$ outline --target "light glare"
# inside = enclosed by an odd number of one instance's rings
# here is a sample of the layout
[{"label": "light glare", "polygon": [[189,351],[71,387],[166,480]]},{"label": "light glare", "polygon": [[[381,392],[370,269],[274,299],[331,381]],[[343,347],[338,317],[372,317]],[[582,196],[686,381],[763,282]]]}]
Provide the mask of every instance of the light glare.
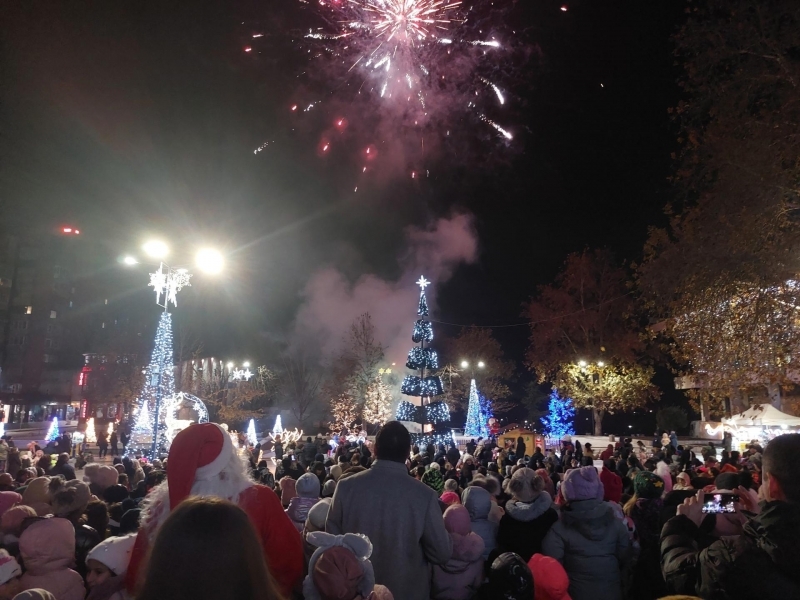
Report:
[{"label": "light glare", "polygon": [[217,251],[210,248],[206,248],[199,251],[196,256],[196,264],[199,269],[207,273],[214,274],[221,272],[224,266],[224,257]]},{"label": "light glare", "polygon": [[167,256],[169,252],[169,248],[163,241],[157,240],[150,240],[144,244],[142,248],[147,255],[153,258],[161,259]]}]

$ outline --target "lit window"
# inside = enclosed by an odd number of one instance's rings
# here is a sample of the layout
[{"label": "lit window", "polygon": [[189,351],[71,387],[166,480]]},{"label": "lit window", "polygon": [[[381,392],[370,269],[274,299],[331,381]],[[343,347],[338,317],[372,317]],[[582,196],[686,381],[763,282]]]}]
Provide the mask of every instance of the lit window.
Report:
[{"label": "lit window", "polygon": [[103,322],[101,326],[101,328],[105,328],[105,322]]},{"label": "lit window", "polygon": [[32,314],[32,306],[26,306],[25,309],[25,314],[29,315]]},{"label": "lit window", "polygon": [[108,299],[105,299],[104,302],[106,306],[108,303]]},{"label": "lit window", "polygon": [[53,310],[51,310],[50,313],[50,318],[53,319],[57,318],[57,312]]}]

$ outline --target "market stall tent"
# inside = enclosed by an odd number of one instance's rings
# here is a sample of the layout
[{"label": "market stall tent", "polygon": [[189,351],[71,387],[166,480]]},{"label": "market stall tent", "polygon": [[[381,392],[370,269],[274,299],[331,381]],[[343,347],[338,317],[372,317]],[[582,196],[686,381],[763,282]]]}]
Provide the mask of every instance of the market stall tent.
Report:
[{"label": "market stall tent", "polygon": [[787,428],[792,427],[800,427],[800,417],[795,417],[787,414],[781,411],[770,404],[753,405],[742,413],[733,416],[729,419],[722,419],[724,425],[739,427],[750,427],[754,426],[777,427]]}]

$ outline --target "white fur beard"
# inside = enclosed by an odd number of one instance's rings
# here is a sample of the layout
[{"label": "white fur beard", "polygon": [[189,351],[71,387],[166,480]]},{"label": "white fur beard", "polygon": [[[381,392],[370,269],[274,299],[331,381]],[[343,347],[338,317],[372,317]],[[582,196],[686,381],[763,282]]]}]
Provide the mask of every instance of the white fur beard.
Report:
[{"label": "white fur beard", "polygon": [[[204,480],[195,480],[189,496],[212,497],[225,499],[237,504],[241,493],[256,484],[251,478],[245,462],[234,453],[229,463],[219,474],[210,479]],[[157,531],[169,515],[170,511],[168,479],[150,491],[142,503],[142,511],[140,521],[141,526],[147,533],[148,537],[152,543]]]}]

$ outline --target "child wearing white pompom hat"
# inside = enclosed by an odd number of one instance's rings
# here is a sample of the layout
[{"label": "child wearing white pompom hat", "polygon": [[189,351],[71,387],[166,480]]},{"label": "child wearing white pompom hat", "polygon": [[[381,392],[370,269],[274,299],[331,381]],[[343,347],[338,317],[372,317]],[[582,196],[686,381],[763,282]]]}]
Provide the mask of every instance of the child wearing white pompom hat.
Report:
[{"label": "child wearing white pompom hat", "polygon": [[90,591],[86,600],[129,600],[130,596],[124,587],[126,575],[136,537],[135,533],[124,536],[108,538],[93,548],[86,557],[87,572],[86,581]]}]

